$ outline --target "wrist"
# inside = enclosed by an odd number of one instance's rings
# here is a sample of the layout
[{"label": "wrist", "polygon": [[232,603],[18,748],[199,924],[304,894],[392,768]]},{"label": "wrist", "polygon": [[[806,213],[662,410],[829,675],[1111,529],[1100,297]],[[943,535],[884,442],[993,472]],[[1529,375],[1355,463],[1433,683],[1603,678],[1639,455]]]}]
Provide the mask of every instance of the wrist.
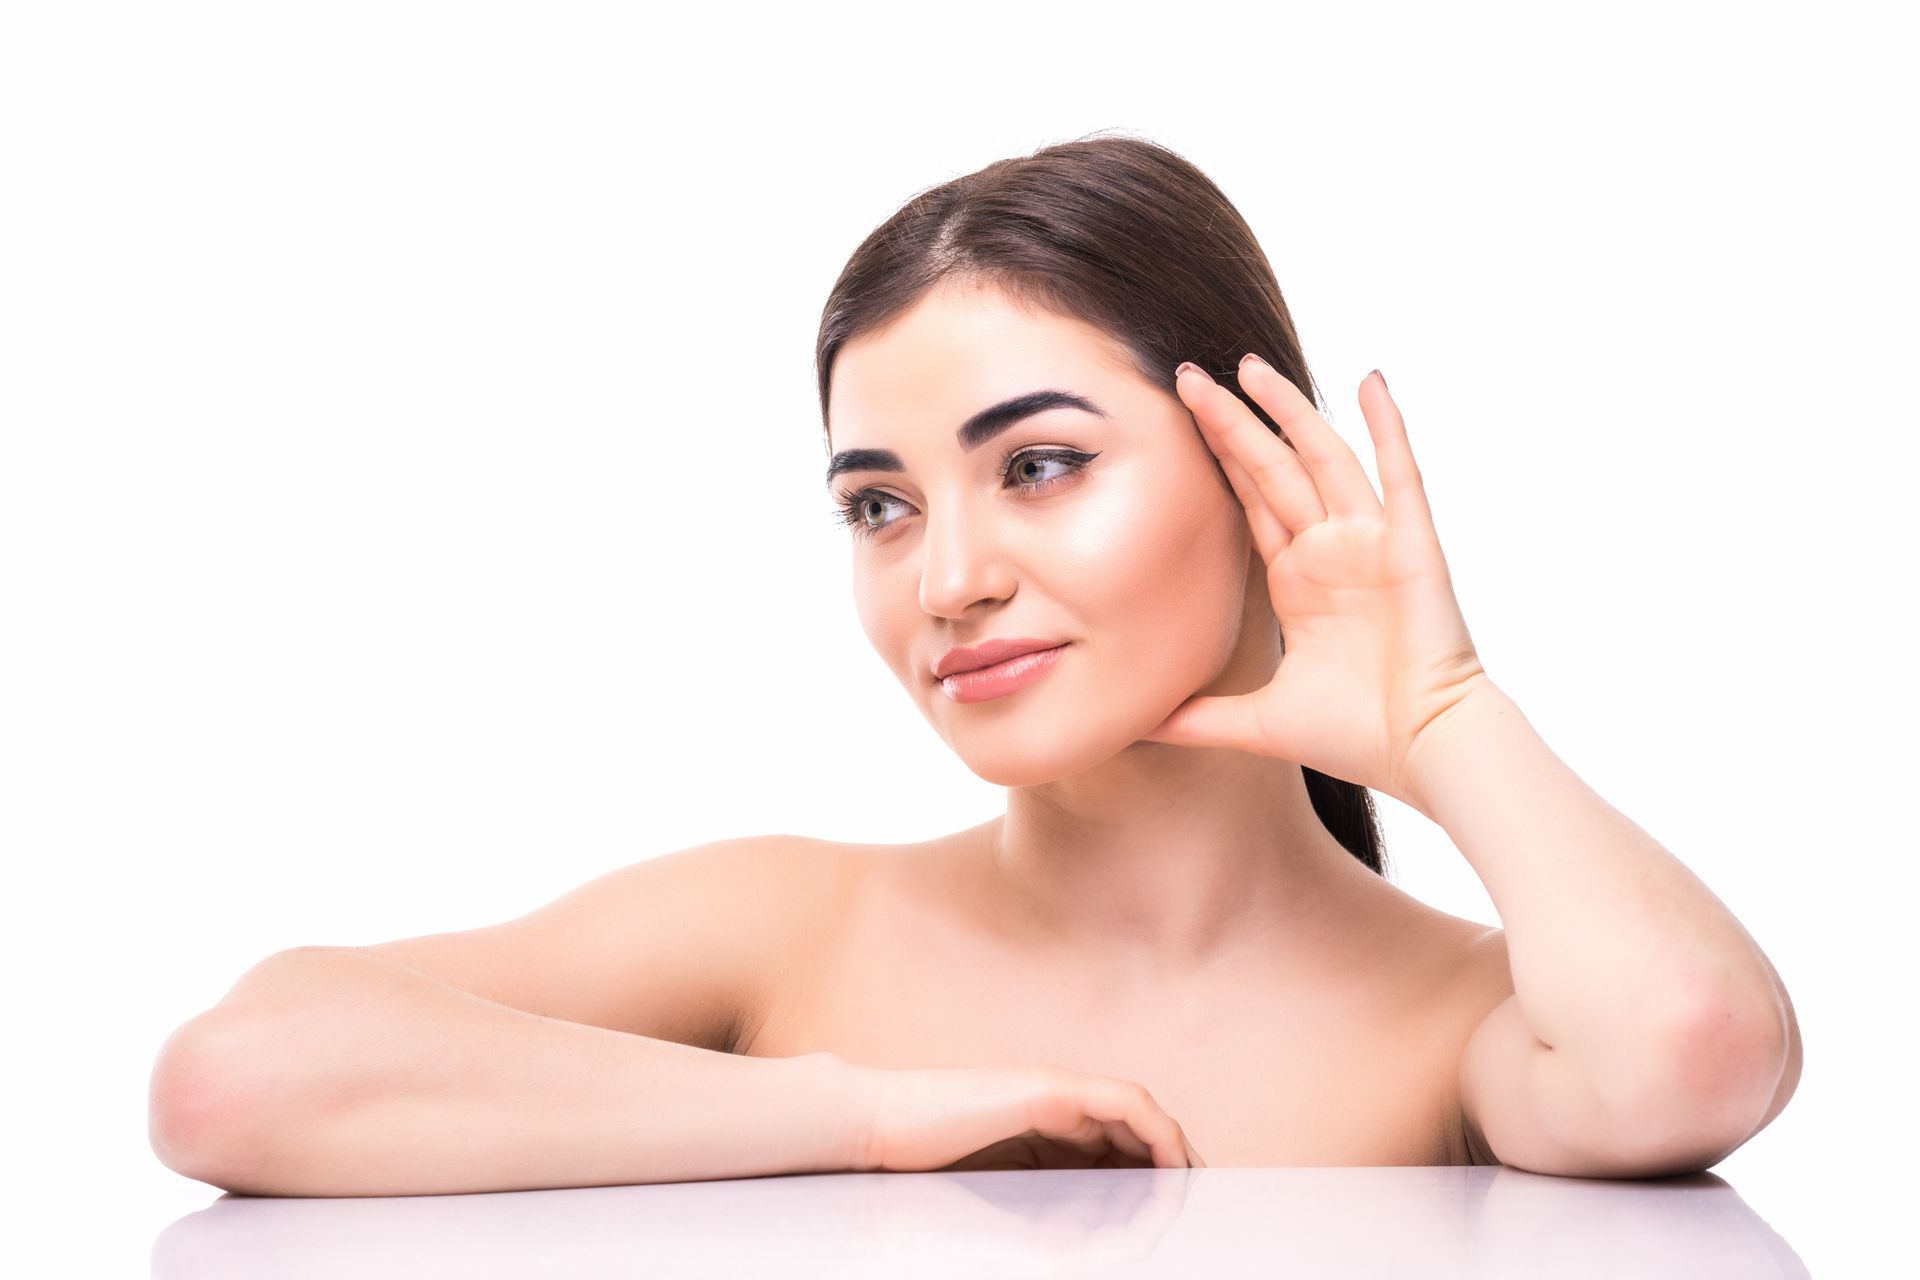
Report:
[{"label": "wrist", "polygon": [[821,1103],[815,1114],[824,1125],[815,1172],[867,1172],[877,1167],[873,1159],[876,1111],[871,1068],[860,1067],[829,1051],[819,1051],[790,1058],[793,1067],[810,1081]]},{"label": "wrist", "polygon": [[1437,822],[1435,806],[1452,784],[1452,775],[1475,756],[1477,751],[1515,723],[1525,723],[1524,715],[1510,697],[1483,675],[1452,706],[1429,723],[1405,759],[1402,788],[1394,797]]}]

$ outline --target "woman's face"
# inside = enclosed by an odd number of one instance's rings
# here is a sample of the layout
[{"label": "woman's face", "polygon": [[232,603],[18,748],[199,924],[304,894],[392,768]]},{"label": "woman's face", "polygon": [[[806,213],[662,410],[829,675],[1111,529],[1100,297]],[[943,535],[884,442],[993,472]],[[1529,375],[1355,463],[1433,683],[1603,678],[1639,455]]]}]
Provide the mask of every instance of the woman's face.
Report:
[{"label": "woman's face", "polygon": [[[833,456],[884,450],[898,466],[867,455],[829,479],[833,492],[850,500],[854,593],[866,635],[944,740],[984,779],[1005,786],[1032,785],[1076,774],[1127,749],[1191,694],[1257,687],[1278,655],[1276,631],[1242,625],[1250,610],[1265,608],[1265,576],[1257,571],[1243,512],[1183,402],[1140,376],[1115,342],[1086,322],[1021,307],[990,287],[945,282],[889,326],[843,345],[833,367],[828,416]],[[948,650],[1005,637],[1064,644],[1040,676],[1009,692],[945,685],[933,671]],[[1089,408],[1058,405],[1025,415],[966,448],[956,433],[982,410],[1041,391],[1082,397]]]}]

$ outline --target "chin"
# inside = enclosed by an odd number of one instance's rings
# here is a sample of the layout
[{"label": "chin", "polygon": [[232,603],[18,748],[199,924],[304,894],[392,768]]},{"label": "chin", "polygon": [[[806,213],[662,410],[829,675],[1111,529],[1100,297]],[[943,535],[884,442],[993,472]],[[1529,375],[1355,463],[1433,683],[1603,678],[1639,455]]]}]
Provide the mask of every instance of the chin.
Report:
[{"label": "chin", "polygon": [[989,783],[1008,788],[1028,787],[1054,782],[1080,771],[1063,765],[1056,758],[1033,752],[991,752],[987,753],[962,753],[961,758],[972,773]]},{"label": "chin", "polygon": [[1030,725],[1013,716],[998,724],[972,724],[964,732],[946,737],[948,744],[975,775],[990,783],[1006,787],[1024,787],[1056,782],[1094,768],[1140,744],[1140,738],[1163,720],[1166,712],[1152,709],[1108,707],[1098,714],[1036,716]]}]

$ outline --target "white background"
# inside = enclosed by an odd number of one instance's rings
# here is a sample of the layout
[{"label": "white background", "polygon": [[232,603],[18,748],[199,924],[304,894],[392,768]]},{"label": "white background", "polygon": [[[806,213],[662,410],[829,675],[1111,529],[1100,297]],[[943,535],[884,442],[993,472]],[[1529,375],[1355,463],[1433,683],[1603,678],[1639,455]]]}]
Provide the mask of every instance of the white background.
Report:
[{"label": "white background", "polygon": [[[10,1172],[53,1206],[34,1217],[131,1274],[162,1227],[219,1194],[161,1167],[146,1145],[146,1078],[160,1041],[265,954],[299,944],[360,944],[508,919],[612,867],[714,838],[775,831],[883,842],[933,836],[986,819],[1003,801],[936,738],[864,640],[848,592],[848,537],[829,517],[811,351],[824,294],[856,243],[914,192],[997,159],[1105,128],[1141,133],[1191,158],[1235,200],[1273,260],[1334,424],[1375,471],[1354,389],[1377,364],[1404,410],[1464,611],[1489,672],[1578,773],[1701,875],[1759,940],[1793,991],[1807,1050],[1800,1092],[1776,1123],[1716,1169],[1822,1274],[1861,1260],[1914,1138],[1903,1032],[1913,1013],[1912,555],[1914,225],[1911,60],[1891,6],[1351,6],[985,5],[668,13],[631,4],[11,5],[0,20],[0,426],[0,831],[8,877]],[[1497,922],[1480,882],[1440,829],[1381,796],[1397,883],[1447,911]]]}]

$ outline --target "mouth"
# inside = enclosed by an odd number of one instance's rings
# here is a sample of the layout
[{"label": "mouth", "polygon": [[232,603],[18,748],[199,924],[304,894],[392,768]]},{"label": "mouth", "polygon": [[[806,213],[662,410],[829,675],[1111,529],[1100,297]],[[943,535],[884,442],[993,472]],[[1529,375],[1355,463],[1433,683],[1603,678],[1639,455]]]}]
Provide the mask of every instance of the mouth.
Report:
[{"label": "mouth", "polygon": [[972,670],[950,674],[939,681],[942,691],[955,702],[972,703],[1000,698],[1024,688],[1039,680],[1056,665],[1071,642],[1067,642],[1050,648],[1029,652]]}]

